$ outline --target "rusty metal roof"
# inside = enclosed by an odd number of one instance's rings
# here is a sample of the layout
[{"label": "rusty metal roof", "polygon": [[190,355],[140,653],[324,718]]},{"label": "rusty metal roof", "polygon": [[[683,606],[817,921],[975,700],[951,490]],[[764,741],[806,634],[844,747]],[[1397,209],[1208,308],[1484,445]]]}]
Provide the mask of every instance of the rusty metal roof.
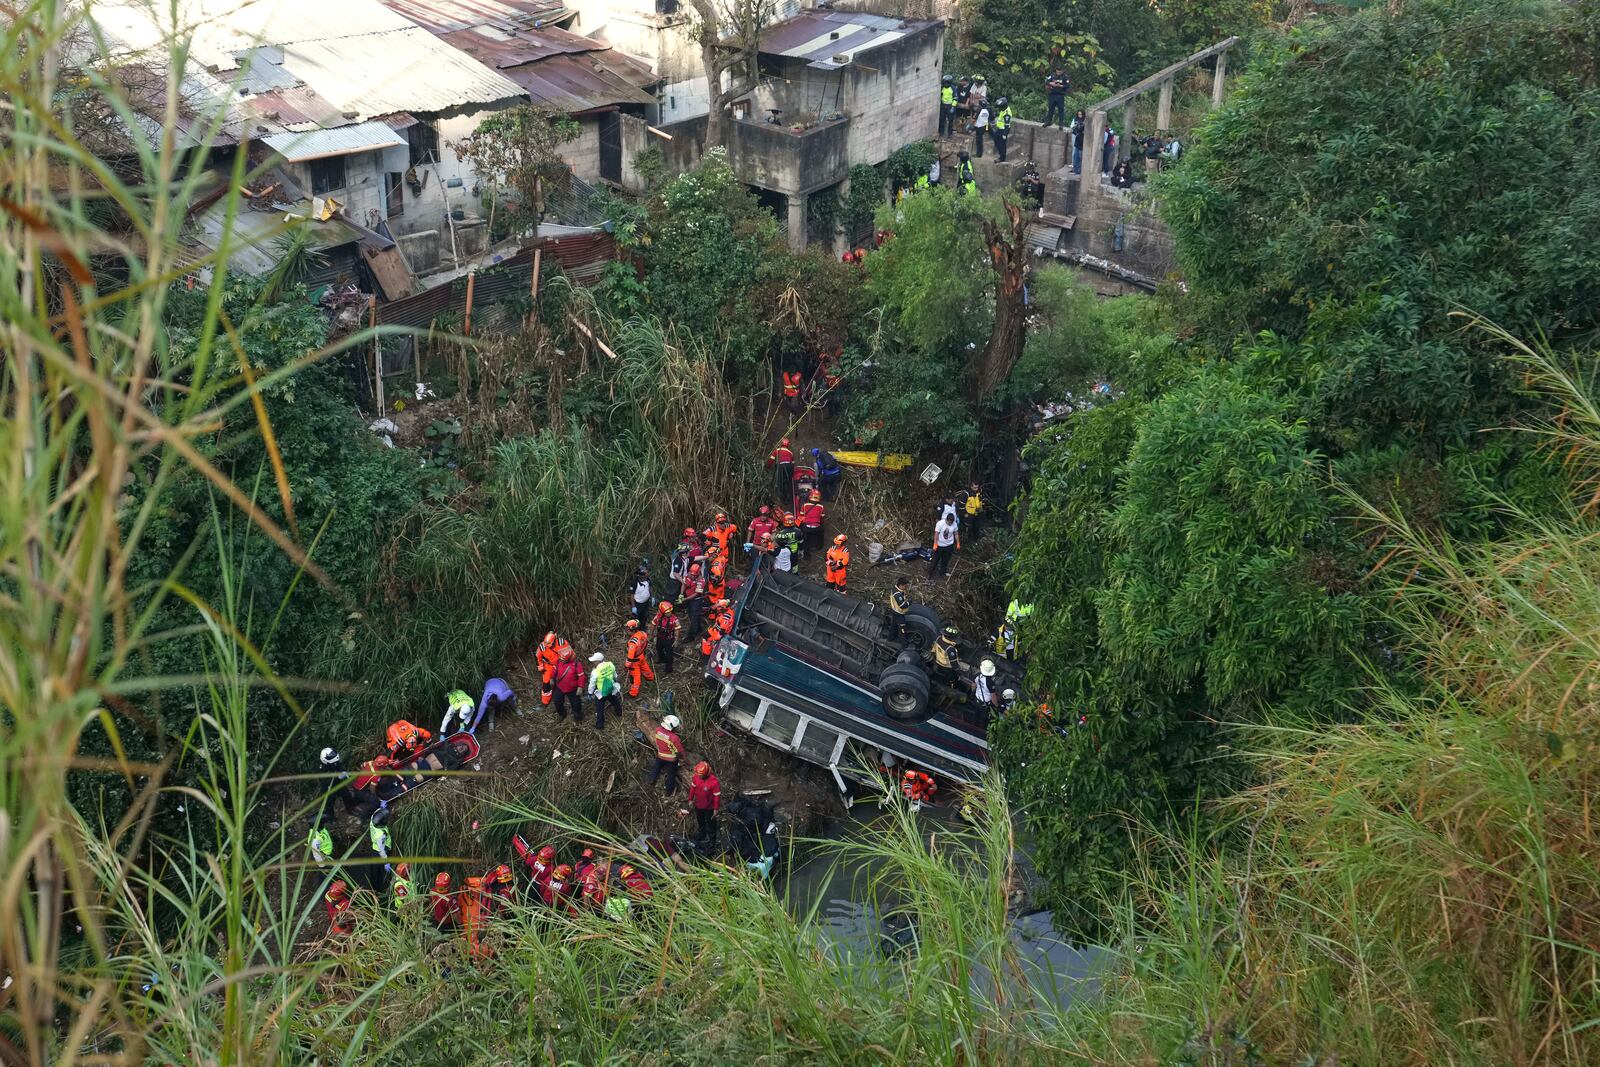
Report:
[{"label": "rusty metal roof", "polygon": [[441,40],[521,86],[533,101],[556,110],[576,113],[619,104],[653,104],[656,99],[640,87],[660,80],[647,67],[611,49],[608,45],[557,29],[515,29],[507,33],[495,27],[479,26],[440,34]]},{"label": "rusty metal roof", "polygon": [[557,20],[572,15],[559,0],[382,0],[391,9],[438,35],[482,25],[491,25],[506,29],[530,27],[540,24],[547,27]]},{"label": "rusty metal roof", "polygon": [[941,24],[938,20],[912,20],[855,12],[809,9],[769,27],[761,35],[760,54],[805,60],[812,67],[825,70],[834,70],[850,64],[857,56],[899,41]]},{"label": "rusty metal roof", "polygon": [[556,110],[578,113],[619,104],[655,104],[655,97],[632,84],[589,56],[563,55],[501,71],[508,78],[523,87],[533,101]]},{"label": "rusty metal roof", "polygon": [[487,66],[500,70],[538,61],[558,55],[575,54],[608,50],[609,46],[562,30],[515,30],[507,32],[493,26],[481,25],[465,29],[441,33],[439,37],[447,43],[472,55]]}]

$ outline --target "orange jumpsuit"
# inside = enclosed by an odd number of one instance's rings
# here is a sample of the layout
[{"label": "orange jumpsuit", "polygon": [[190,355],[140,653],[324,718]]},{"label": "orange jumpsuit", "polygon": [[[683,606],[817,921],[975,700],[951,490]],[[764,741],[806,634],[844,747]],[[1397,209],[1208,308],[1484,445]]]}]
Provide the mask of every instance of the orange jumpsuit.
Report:
[{"label": "orange jumpsuit", "polygon": [[540,670],[541,678],[541,703],[548,706],[554,697],[552,684],[555,667],[561,658],[562,652],[571,650],[571,644],[564,639],[557,637],[555,641],[542,641],[536,652],[536,662]]},{"label": "orange jumpsuit", "polygon": [[828,550],[825,562],[825,577],[827,584],[835,588],[841,593],[846,593],[847,577],[847,570],[850,560],[850,554],[847,548],[841,545],[835,545]]},{"label": "orange jumpsuit", "polygon": [[710,656],[720,639],[730,632],[734,626],[735,614],[730,606],[721,610],[714,616],[707,633],[703,638],[701,644],[702,655]]},{"label": "orange jumpsuit", "polygon": [[628,639],[626,653],[626,664],[630,679],[629,697],[639,696],[643,680],[655,680],[656,676],[646,654],[648,643],[648,634],[641,628],[632,632]]}]

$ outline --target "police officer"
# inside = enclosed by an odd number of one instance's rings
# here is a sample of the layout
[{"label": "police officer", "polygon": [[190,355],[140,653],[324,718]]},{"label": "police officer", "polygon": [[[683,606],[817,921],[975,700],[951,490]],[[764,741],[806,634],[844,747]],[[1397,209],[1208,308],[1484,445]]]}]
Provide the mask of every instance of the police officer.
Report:
[{"label": "police officer", "polygon": [[1007,97],[1003,96],[996,101],[997,107],[991,121],[991,135],[999,161],[1006,162],[1006,145],[1013,114]]},{"label": "police officer", "polygon": [[975,180],[973,168],[969,155],[966,151],[961,151],[958,158],[957,181],[957,186],[960,192],[964,194],[977,192],[977,186]]},{"label": "police officer", "polygon": [[954,133],[955,90],[953,77],[947,74],[942,77],[940,102],[939,137]]}]

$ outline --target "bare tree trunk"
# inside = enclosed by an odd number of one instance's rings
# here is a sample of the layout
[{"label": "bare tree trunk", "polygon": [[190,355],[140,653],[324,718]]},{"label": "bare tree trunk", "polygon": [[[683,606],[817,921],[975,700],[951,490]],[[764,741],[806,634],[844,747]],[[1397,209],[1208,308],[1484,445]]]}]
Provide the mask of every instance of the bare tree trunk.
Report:
[{"label": "bare tree trunk", "polygon": [[1025,288],[1028,278],[1028,261],[1025,232],[1026,224],[1020,208],[1008,198],[1004,206],[1009,221],[1008,234],[986,217],[982,221],[984,234],[997,275],[995,312],[991,335],[985,347],[976,373],[972,378],[969,398],[975,407],[990,393],[1007,379],[1021,357],[1025,338],[1026,315]]}]

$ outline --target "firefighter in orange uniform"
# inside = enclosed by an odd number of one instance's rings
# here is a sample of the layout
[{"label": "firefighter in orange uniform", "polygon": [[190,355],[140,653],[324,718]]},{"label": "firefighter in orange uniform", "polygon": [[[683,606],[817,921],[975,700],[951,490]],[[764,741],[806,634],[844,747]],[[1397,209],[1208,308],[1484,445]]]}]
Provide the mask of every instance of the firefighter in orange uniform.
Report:
[{"label": "firefighter in orange uniform", "polygon": [[399,720],[388,727],[386,735],[390,758],[400,763],[408,760],[432,740],[432,733],[405,720]]},{"label": "firefighter in orange uniform", "polygon": [[915,809],[925,803],[931,803],[937,792],[937,785],[932,777],[921,771],[907,769],[903,774],[901,784],[902,793],[912,802]]},{"label": "firefighter in orange uniform", "polygon": [[711,656],[717,643],[733,629],[735,616],[729,598],[720,598],[713,605],[715,611],[709,628],[701,643],[701,651],[703,656]]},{"label": "firefighter in orange uniform", "polygon": [[536,662],[539,668],[541,677],[541,703],[547,706],[552,702],[554,691],[552,684],[554,672],[563,651],[572,649],[570,643],[558,636],[555,631],[549,631],[536,650]]},{"label": "firefighter in orange uniform", "polygon": [[[725,513],[718,512],[715,517],[713,524],[704,531],[708,554],[720,556],[726,558],[730,553],[732,540],[738,532],[738,527],[729,521]],[[713,542],[716,547],[714,553],[711,548]]]},{"label": "firefighter in orange uniform", "polygon": [[629,697],[639,697],[643,680],[655,681],[656,675],[647,657],[648,635],[636,619],[630,619],[624,624],[628,635],[625,659],[625,663],[630,679]]},{"label": "firefighter in orange uniform", "polygon": [[835,537],[833,547],[828,550],[825,561],[825,579],[827,584],[842,594],[847,592],[847,571],[850,560],[850,554],[846,545],[847,537],[842,533]]}]

